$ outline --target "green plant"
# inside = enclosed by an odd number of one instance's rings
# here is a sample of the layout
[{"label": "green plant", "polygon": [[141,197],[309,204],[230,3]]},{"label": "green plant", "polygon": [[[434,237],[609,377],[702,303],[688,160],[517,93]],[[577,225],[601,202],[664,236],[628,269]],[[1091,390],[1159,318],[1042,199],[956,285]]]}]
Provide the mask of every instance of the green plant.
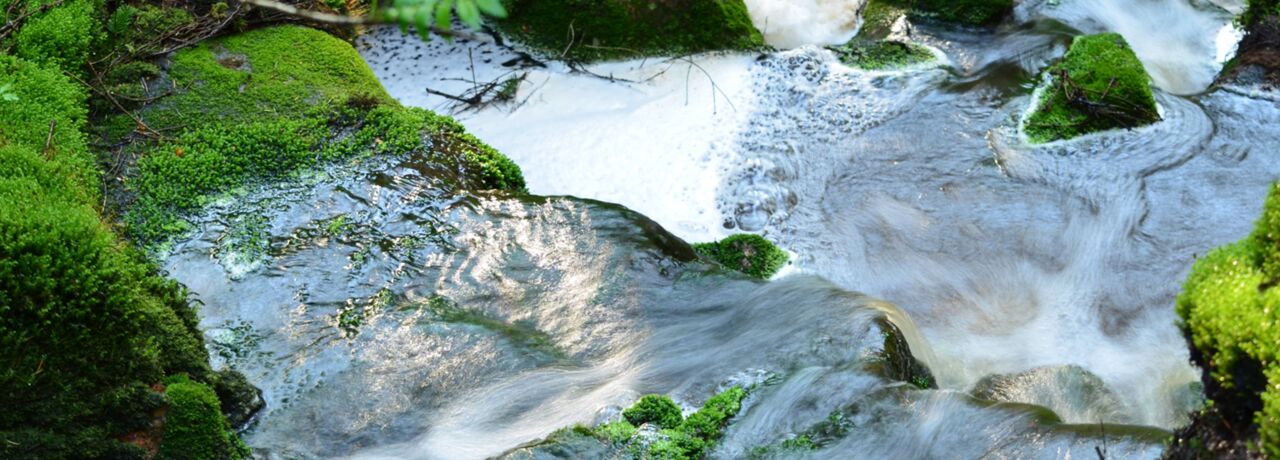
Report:
[{"label": "green plant", "polygon": [[1087,133],[1116,128],[1132,128],[1159,121],[1159,116],[1148,76],[1141,62],[1122,36],[1112,33],[1076,37],[1070,49],[1061,61],[1046,70],[1052,81],[1040,94],[1037,107],[1027,118],[1023,130],[1032,142],[1046,142],[1076,137]]},{"label": "green plant", "polygon": [[[500,0],[392,0],[390,6],[381,12],[386,20],[399,23],[404,30],[413,25],[425,40],[432,27],[441,30],[449,30],[454,13],[465,24],[474,29],[479,28],[482,20],[482,14],[497,18],[505,18],[508,13]],[[375,9],[377,4],[374,0]]]},{"label": "green plant", "polygon": [[632,425],[637,426],[645,424],[653,424],[662,428],[675,428],[683,418],[680,407],[669,398],[661,395],[645,395],[635,404],[623,412],[624,419]]},{"label": "green plant", "polygon": [[783,251],[761,236],[753,234],[741,234],[728,237],[718,242],[693,244],[693,247],[698,254],[711,259],[731,269],[736,270],[759,279],[767,279],[771,277],[787,263],[789,256]]}]

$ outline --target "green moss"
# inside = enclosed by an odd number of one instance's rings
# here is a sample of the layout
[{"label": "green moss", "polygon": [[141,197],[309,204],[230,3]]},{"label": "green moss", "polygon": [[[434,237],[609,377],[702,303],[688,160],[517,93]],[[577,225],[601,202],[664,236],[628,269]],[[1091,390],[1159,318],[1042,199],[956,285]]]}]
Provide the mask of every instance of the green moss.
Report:
[{"label": "green moss", "polygon": [[182,377],[173,380],[167,385],[165,393],[170,402],[165,414],[164,435],[159,447],[158,458],[164,460],[228,460],[248,458],[249,451],[230,429],[220,409],[220,403],[214,391],[206,385]]},{"label": "green moss", "polygon": [[1257,407],[1261,408],[1252,417],[1257,425],[1263,449],[1268,456],[1280,456],[1280,326],[1280,288],[1276,287],[1280,277],[1280,264],[1275,263],[1280,250],[1277,239],[1280,228],[1280,185],[1273,185],[1267,200],[1264,213],[1252,235],[1242,241],[1216,249],[1195,263],[1177,303],[1177,312],[1183,321],[1182,326],[1196,351],[1202,356],[1208,377],[1217,385],[1208,385],[1210,398],[1226,413]]},{"label": "green moss", "polygon": [[887,4],[907,8],[914,17],[973,26],[991,26],[1000,22],[1012,12],[1014,0],[879,0]]},{"label": "green moss", "polygon": [[[86,111],[84,93],[56,71],[8,56],[0,56],[0,84],[11,84],[17,99],[0,102],[0,408],[0,458],[139,458],[144,454],[138,447],[117,442],[116,438],[149,427],[157,396],[147,389],[167,374],[184,373],[201,380],[210,375],[206,352],[184,289],[159,275],[155,267],[124,243],[103,222],[95,207],[100,204],[97,170],[82,133]],[[58,128],[49,139],[50,121]]]},{"label": "green moss", "polygon": [[667,2],[640,0],[504,0],[510,15],[501,25],[507,33],[555,57],[575,61],[592,61],[662,55],[676,55],[723,49],[755,49],[763,47],[763,38],[755,28],[742,0],[718,0]]},{"label": "green moss", "polygon": [[614,444],[620,444],[628,442],[635,435],[637,431],[636,427],[624,420],[607,423],[601,425],[592,431],[592,435]]},{"label": "green moss", "polygon": [[661,459],[694,459],[703,458],[721,436],[724,428],[732,417],[736,416],[741,408],[741,403],[747,394],[745,389],[735,386],[712,397],[699,410],[688,417],[675,428],[661,431],[670,439],[650,445],[648,453],[650,458]]},{"label": "green moss", "polygon": [[740,234],[728,237],[718,242],[712,243],[700,243],[692,245],[696,252],[727,267],[760,279],[767,279],[771,277],[786,264],[789,258],[786,253],[761,236],[753,234]]},{"label": "green moss", "polygon": [[100,39],[102,28],[97,16],[97,6],[92,0],[69,0],[56,7],[28,19],[15,36],[15,49],[17,56],[38,64],[74,73],[78,73],[87,60],[94,43]]},{"label": "green moss", "polygon": [[842,62],[850,66],[867,70],[885,70],[902,68],[934,61],[937,57],[927,48],[918,44],[896,41],[884,41],[854,40],[842,46],[830,48]]},{"label": "green moss", "polygon": [[154,129],[192,129],[274,117],[289,118],[305,117],[316,106],[344,103],[353,96],[385,103],[393,103],[371,71],[349,44],[322,31],[296,26],[278,26],[204,42],[198,46],[180,51],[174,57],[169,75],[176,94],[164,98],[143,111],[143,118]]},{"label": "green moss", "polygon": [[61,169],[31,149],[12,145],[0,149],[0,363],[0,406],[7,408],[0,416],[0,453],[7,458],[81,458],[116,449],[114,438],[136,428],[126,421],[139,417],[116,409],[116,395],[122,388],[156,382],[167,373],[188,372],[199,377],[208,373],[207,358],[183,289],[156,275],[154,268],[126,246],[122,246],[90,205],[77,198],[79,183],[66,177]]},{"label": "green moss", "polygon": [[[17,100],[0,102],[0,145],[24,145],[47,154],[51,160],[48,166],[57,169],[59,175],[75,182],[76,186],[68,190],[87,202],[96,202],[98,194],[98,175],[93,157],[87,152],[86,141],[81,131],[86,122],[85,94],[82,88],[72,82],[55,69],[51,69],[5,55],[0,55],[0,85],[10,85]],[[53,137],[49,137],[51,122],[55,127]],[[46,143],[51,148],[45,151]]]},{"label": "green moss", "polygon": [[1252,28],[1256,22],[1268,17],[1280,15],[1280,1],[1274,0],[1246,0],[1247,7],[1240,17],[1239,22],[1247,28]]},{"label": "green moss", "polygon": [[1028,138],[1034,142],[1045,142],[1072,138],[1085,134],[1109,129],[1138,127],[1158,121],[1159,117],[1148,76],[1142,64],[1122,36],[1112,33],[1076,37],[1070,49],[1060,62],[1045,70],[1052,81],[1040,94],[1035,111],[1028,116],[1023,127]]},{"label": "green moss", "polygon": [[645,424],[653,424],[662,428],[674,428],[678,426],[683,417],[680,407],[668,397],[660,395],[645,395],[635,404],[623,412],[624,419],[632,425],[637,426]]}]

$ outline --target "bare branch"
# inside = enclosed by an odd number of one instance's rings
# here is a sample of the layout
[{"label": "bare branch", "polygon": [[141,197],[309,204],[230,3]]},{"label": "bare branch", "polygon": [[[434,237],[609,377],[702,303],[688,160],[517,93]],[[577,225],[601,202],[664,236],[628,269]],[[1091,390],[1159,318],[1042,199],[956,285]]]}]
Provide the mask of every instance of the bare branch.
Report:
[{"label": "bare branch", "polygon": [[[274,0],[241,0],[242,3],[246,3],[257,7],[274,11],[306,20],[320,23],[344,26],[372,25],[394,23],[394,21],[387,20],[378,13],[374,12],[365,16],[352,16],[319,12],[310,10],[301,9],[289,4]],[[467,39],[479,39],[477,35],[462,31],[449,30],[432,26],[428,29],[433,33],[442,36],[449,36]]]}]

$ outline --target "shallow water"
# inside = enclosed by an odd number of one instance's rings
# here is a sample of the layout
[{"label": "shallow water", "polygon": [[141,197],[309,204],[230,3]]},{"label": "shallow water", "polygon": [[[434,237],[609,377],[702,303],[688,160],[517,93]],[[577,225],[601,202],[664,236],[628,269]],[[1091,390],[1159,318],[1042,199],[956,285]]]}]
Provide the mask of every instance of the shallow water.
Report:
[{"label": "shallow water", "polygon": [[[1241,90],[1204,92],[1233,41],[1223,30],[1238,2],[1064,0],[1020,3],[1015,22],[987,32],[908,24],[894,32],[945,53],[945,64],[897,72],[863,72],[842,66],[825,50],[802,43],[839,42],[858,24],[830,11],[857,13],[859,2],[774,2],[748,1],[772,44],[797,48],[759,55],[717,55],[611,63],[580,69],[524,62],[511,50],[487,42],[421,42],[388,28],[364,36],[360,50],[391,94],[404,103],[444,111],[458,108],[426,89],[460,94],[483,82],[523,77],[515,99],[456,114],[469,129],[522,165],[534,198],[455,190],[424,158],[387,158],[340,166],[286,184],[247,191],[208,210],[194,239],[177,247],[165,266],[203,300],[202,320],[219,365],[233,365],[266,391],[268,409],[248,432],[248,442],[269,457],[480,458],[496,455],[569,425],[605,421],[643,393],[666,393],[691,410],[726,384],[756,384],[714,456],[730,459],[788,438],[840,413],[848,432],[807,456],[841,459],[853,451],[870,458],[1060,458],[1090,456],[1101,442],[1115,458],[1153,458],[1162,450],[1160,429],[1173,429],[1199,404],[1198,371],[1191,366],[1171,307],[1194,257],[1247,234],[1280,167],[1280,103]],[[1073,29],[1124,33],[1153,74],[1164,121],[1150,126],[1039,146],[1027,146],[1016,129],[1037,72],[1064,51]],[[695,261],[685,241],[709,240],[739,231],[760,232],[796,255],[786,274],[766,284],[749,281]],[[920,390],[875,371],[887,320],[906,337],[914,354],[931,369],[941,389]],[[1045,408],[1070,425],[1050,422]]]}]

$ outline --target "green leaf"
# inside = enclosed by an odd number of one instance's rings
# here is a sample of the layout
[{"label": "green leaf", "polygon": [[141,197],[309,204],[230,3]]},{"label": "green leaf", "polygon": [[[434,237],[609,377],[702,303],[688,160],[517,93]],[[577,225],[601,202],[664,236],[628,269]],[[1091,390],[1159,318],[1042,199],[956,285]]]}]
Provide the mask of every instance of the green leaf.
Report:
[{"label": "green leaf", "polygon": [[478,29],[481,25],[481,17],[474,0],[460,0],[457,5],[457,13],[461,21],[473,29]]},{"label": "green leaf", "polygon": [[507,18],[507,13],[500,0],[475,0],[475,4],[483,13],[492,17],[501,18]]},{"label": "green leaf", "polygon": [[10,102],[19,100],[19,99],[16,95],[7,93],[3,95],[3,99],[6,101],[10,101]]},{"label": "green leaf", "polygon": [[436,27],[442,30],[447,30],[450,26],[451,13],[454,0],[443,0],[435,7],[435,17]]}]

